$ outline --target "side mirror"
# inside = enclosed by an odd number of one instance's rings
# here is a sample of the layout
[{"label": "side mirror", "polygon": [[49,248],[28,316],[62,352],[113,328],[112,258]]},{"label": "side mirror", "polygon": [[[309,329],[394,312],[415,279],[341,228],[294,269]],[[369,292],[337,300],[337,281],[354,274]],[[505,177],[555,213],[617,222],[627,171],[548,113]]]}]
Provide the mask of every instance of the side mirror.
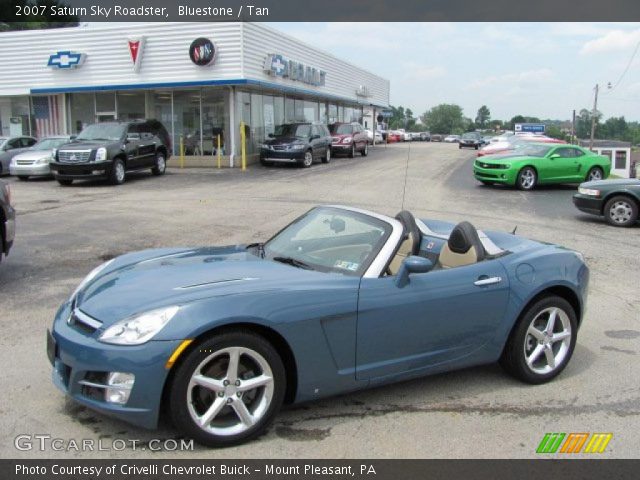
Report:
[{"label": "side mirror", "polygon": [[402,263],[396,277],[396,285],[399,289],[405,286],[409,283],[409,278],[410,274],[421,273],[426,273],[433,269],[434,265],[432,261],[426,258],[418,256],[408,256]]}]

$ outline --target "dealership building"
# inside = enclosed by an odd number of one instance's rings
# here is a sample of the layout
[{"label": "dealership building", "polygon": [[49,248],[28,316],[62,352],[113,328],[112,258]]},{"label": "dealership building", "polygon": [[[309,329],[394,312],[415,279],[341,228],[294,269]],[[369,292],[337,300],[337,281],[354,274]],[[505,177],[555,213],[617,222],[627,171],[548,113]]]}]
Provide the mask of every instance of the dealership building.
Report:
[{"label": "dealership building", "polygon": [[71,28],[9,32],[0,33],[0,136],[29,135],[40,138],[60,134],[77,134],[87,124],[112,120],[124,121],[151,118],[161,120],[171,136],[175,163],[182,148],[186,165],[202,166],[213,165],[219,139],[223,166],[238,166],[242,148],[240,127],[244,124],[245,150],[250,161],[255,158],[259,144],[280,124],[292,122],[363,122],[363,115],[372,118],[389,105],[389,81],[262,24],[234,22],[217,23],[167,23],[89,24]]}]

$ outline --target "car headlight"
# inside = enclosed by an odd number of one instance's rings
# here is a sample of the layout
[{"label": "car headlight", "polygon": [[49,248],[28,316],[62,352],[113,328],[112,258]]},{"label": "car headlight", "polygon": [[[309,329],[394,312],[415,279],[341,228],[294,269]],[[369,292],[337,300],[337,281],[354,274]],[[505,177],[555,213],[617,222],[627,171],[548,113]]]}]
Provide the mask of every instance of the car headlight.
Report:
[{"label": "car headlight", "polygon": [[91,271],[82,281],[71,295],[70,300],[72,300],[78,293],[80,291],[92,280],[102,271],[112,263],[116,259],[112,259],[100,265]]},{"label": "car headlight", "polygon": [[143,313],[117,322],[106,329],[99,337],[99,341],[106,343],[120,345],[139,345],[147,342],[161,330],[175,315],[179,309],[177,305],[164,308],[158,309]]},{"label": "car headlight", "polygon": [[51,157],[42,157],[36,161],[36,164],[47,164],[51,161]]},{"label": "car headlight", "polygon": [[589,196],[600,196],[600,190],[596,189],[590,189],[581,187],[580,186],[578,190],[580,194],[581,194]]},{"label": "car headlight", "polygon": [[343,137],[342,143],[344,143],[348,144],[352,142],[352,138],[350,137],[345,137],[344,139]]},{"label": "car headlight", "polygon": [[57,148],[53,148],[52,151],[52,152],[51,156],[53,160],[55,160],[57,155]]},{"label": "car headlight", "polygon": [[290,146],[290,149],[295,150],[301,150],[306,146],[303,144],[294,144]]},{"label": "car headlight", "polygon": [[259,148],[263,149],[268,150],[270,149],[270,145],[268,144],[261,144],[260,143]]},{"label": "car headlight", "polygon": [[105,161],[107,158],[107,149],[103,147],[97,149],[96,154],[95,161]]}]

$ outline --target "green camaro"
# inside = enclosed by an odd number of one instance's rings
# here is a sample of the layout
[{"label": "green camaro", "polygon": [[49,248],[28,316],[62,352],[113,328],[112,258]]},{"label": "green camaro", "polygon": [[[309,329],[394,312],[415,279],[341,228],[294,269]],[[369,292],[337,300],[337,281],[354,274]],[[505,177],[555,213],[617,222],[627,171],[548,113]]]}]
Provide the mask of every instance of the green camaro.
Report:
[{"label": "green camaro", "polygon": [[607,178],[610,172],[611,162],[608,157],[597,155],[589,150],[576,145],[560,144],[542,144],[532,143],[521,147],[510,153],[479,158],[474,163],[474,175],[476,179],[485,184],[501,183],[515,186],[522,190],[533,190],[537,184],[571,183],[600,180]]}]

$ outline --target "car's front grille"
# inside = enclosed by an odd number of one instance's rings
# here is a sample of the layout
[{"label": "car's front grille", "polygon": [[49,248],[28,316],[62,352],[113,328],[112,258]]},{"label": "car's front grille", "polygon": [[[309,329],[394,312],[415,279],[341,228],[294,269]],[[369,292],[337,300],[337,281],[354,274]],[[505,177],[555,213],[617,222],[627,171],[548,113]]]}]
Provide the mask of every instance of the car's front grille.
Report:
[{"label": "car's front grille", "polygon": [[16,160],[16,164],[19,165],[32,165],[34,164],[34,160]]},{"label": "car's front grille", "polygon": [[272,149],[275,151],[282,151],[287,150],[287,146],[285,145],[272,145]]},{"label": "car's front grille", "polygon": [[501,164],[492,164],[479,161],[476,161],[475,164],[477,167],[487,169],[504,169],[508,168],[505,165]]},{"label": "car's front grille", "polygon": [[79,150],[65,151],[63,150],[58,152],[58,161],[61,163],[85,163],[89,161],[91,154],[91,150]]}]

